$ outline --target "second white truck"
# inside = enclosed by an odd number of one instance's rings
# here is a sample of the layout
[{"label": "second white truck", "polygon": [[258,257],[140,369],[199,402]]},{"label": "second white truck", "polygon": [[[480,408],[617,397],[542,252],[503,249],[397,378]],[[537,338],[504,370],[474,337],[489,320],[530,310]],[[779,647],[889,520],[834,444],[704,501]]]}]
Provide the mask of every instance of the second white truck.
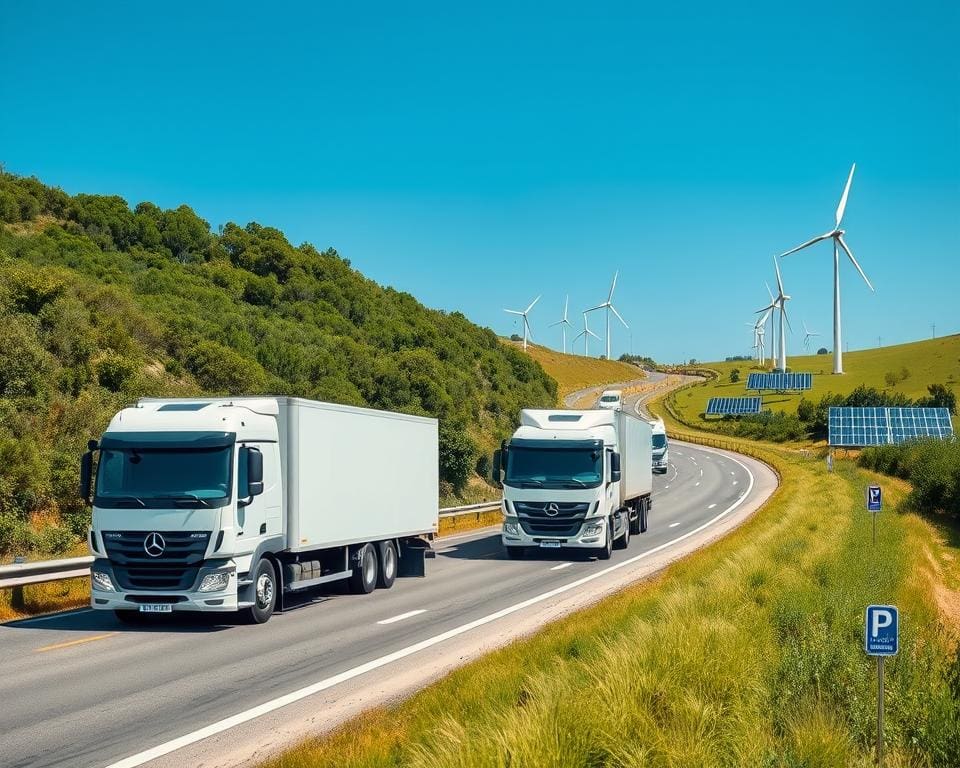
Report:
[{"label": "second white truck", "polygon": [[493,455],[493,479],[503,487],[503,513],[502,542],[510,558],[522,558],[528,550],[572,548],[593,551],[599,559],[610,559],[614,548],[627,548],[631,535],[646,532],[652,500],[652,430],[649,423],[620,410],[524,410],[520,413],[520,427]]}]

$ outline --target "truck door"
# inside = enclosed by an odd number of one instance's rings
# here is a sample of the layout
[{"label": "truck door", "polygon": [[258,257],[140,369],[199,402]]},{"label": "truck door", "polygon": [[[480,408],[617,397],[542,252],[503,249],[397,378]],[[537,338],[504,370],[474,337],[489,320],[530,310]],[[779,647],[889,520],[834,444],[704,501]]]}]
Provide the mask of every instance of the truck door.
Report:
[{"label": "truck door", "polygon": [[[238,502],[249,501],[249,503],[242,506],[238,503],[237,512],[237,522],[238,536],[242,532],[242,541],[255,543],[264,537],[281,534],[281,497],[282,489],[279,468],[279,448],[277,443],[257,443],[255,444],[242,444],[238,452],[237,473]],[[249,499],[245,497],[248,480],[247,469],[247,452],[253,450],[261,451],[263,460],[263,480],[264,488],[262,493]]]}]

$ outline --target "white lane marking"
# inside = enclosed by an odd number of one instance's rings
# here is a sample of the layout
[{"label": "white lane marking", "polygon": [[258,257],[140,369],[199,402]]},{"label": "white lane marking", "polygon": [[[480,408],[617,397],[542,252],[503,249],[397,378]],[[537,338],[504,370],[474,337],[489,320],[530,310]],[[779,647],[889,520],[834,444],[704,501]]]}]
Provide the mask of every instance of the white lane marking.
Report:
[{"label": "white lane marking", "polygon": [[668,525],[669,528],[677,527],[680,523],[679,522],[675,522]]},{"label": "white lane marking", "polygon": [[699,471],[700,476],[702,477],[703,475],[703,471],[702,467]]},{"label": "white lane marking", "polygon": [[566,562],[554,566],[549,569],[552,571],[556,571],[564,569],[573,565],[573,562]]},{"label": "white lane marking", "polygon": [[417,609],[386,619],[377,622],[378,625],[389,625],[421,614],[427,611],[425,609]]},{"label": "white lane marking", "polygon": [[716,507],[718,505],[715,503],[711,503],[713,504],[708,505],[708,509],[712,509]]},{"label": "white lane marking", "polygon": [[733,480],[732,483],[732,485],[737,485],[738,483],[738,481],[737,480]]},{"label": "white lane marking", "polygon": [[664,490],[669,489],[670,486],[669,485],[665,485],[664,488]]},{"label": "white lane marking", "polygon": [[665,543],[627,559],[533,597],[360,665],[206,726],[182,736],[113,763],[105,768],[136,768],[150,761],[247,722],[372,671],[383,667],[470,631],[575,589],[646,558],[693,536],[714,524],[740,506],[753,488],[755,478],[749,468],[736,459],[732,459],[743,467],[750,479],[747,491],[738,500],[703,524]]},{"label": "white lane marking", "polygon": [[730,471],[731,476],[732,475],[735,475],[735,472],[734,471]]},{"label": "white lane marking", "polygon": [[698,481],[695,483],[695,487],[700,486],[700,481]]}]

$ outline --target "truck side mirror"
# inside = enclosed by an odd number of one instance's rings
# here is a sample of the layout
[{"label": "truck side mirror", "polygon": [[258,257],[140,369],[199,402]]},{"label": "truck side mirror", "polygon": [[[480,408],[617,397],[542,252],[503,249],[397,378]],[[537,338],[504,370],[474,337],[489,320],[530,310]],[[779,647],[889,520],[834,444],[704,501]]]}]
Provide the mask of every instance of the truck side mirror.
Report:
[{"label": "truck side mirror", "polygon": [[84,453],[81,458],[80,477],[80,496],[87,505],[91,504],[90,498],[92,487],[93,461],[93,455],[92,450]]},{"label": "truck side mirror", "polygon": [[247,453],[247,496],[252,497],[262,494],[264,490],[263,475],[263,455],[259,449],[249,447],[245,449]]},{"label": "truck side mirror", "polygon": [[499,487],[502,483],[502,449],[497,449],[493,452],[492,461],[492,469],[491,473],[492,481]]},{"label": "truck side mirror", "polygon": [[618,482],[621,478],[621,455],[617,451],[610,454],[610,469],[611,467],[610,478],[610,482]]}]

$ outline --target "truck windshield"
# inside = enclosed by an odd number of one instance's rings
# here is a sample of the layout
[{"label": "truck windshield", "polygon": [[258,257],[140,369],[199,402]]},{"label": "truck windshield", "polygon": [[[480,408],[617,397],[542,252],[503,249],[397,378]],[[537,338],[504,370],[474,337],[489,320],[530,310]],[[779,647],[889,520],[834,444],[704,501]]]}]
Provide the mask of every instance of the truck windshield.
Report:
[{"label": "truck windshield", "polygon": [[182,448],[142,449],[133,446],[101,450],[96,487],[96,505],[101,506],[161,507],[182,506],[198,507],[211,506],[224,506],[229,500],[230,490],[232,450],[231,446],[191,449]]},{"label": "truck windshield", "polygon": [[614,395],[605,395],[600,398],[601,402],[610,403],[614,403],[619,402],[620,398]]},{"label": "truck windshield", "polygon": [[509,450],[505,484],[516,487],[542,487],[563,488],[597,487],[602,480],[602,450],[581,448],[575,449],[543,449],[514,447]]},{"label": "truck windshield", "polygon": [[653,434],[652,439],[652,446],[655,450],[659,450],[665,448],[667,444],[667,439],[665,434]]}]

